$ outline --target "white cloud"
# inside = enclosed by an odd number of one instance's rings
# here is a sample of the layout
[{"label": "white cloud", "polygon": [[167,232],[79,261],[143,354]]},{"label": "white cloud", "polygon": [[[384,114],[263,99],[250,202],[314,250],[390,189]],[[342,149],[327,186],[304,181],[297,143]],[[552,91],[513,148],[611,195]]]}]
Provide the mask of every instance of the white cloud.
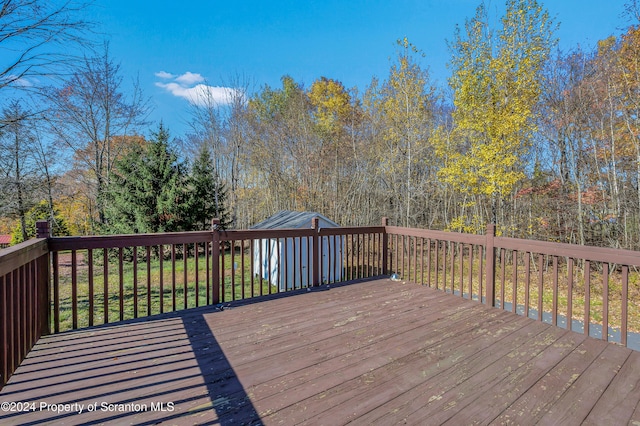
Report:
[{"label": "white cloud", "polygon": [[225,105],[231,103],[232,98],[237,89],[227,87],[211,86],[204,83],[205,79],[201,74],[188,72],[181,75],[177,76],[164,71],[161,71],[154,74],[159,78],[166,80],[174,80],[170,82],[156,82],[155,85],[164,89],[173,95],[187,100],[192,104],[200,106],[219,105]]},{"label": "white cloud", "polygon": [[177,82],[186,86],[189,86],[197,83],[201,83],[205,81],[204,77],[203,77],[199,74],[196,73],[186,72],[175,79]]},{"label": "white cloud", "polygon": [[3,85],[11,85],[18,86],[23,88],[34,87],[34,83],[36,80],[33,82],[29,79],[25,77],[21,77],[11,74],[13,75],[7,75],[0,80]]},{"label": "white cloud", "polygon": [[171,79],[175,77],[173,74],[164,71],[160,71],[155,73],[155,76],[162,79]]}]

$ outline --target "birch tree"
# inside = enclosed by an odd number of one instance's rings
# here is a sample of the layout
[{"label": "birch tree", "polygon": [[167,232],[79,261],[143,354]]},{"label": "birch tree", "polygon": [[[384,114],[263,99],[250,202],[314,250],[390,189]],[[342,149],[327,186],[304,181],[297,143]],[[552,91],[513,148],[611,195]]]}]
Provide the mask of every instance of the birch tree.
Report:
[{"label": "birch tree", "polygon": [[[428,172],[429,164],[424,160],[430,158],[425,153],[429,146],[429,134],[433,127],[433,114],[435,102],[435,90],[430,83],[429,73],[418,64],[416,57],[423,54],[405,38],[397,41],[399,49],[396,62],[391,65],[389,78],[379,88],[371,86],[368,92],[368,99],[365,103],[371,116],[380,119],[381,130],[376,148],[376,155],[379,162],[378,173],[389,191],[389,203],[396,206],[395,218],[406,226],[415,224],[414,210],[413,205],[421,191],[422,177]],[[395,203],[395,197],[403,201]]]},{"label": "birch tree", "polygon": [[[484,2],[479,6],[474,17],[466,23],[464,33],[458,27],[454,40],[450,45],[452,56],[450,64],[453,73],[450,84],[454,92],[455,110],[453,114],[455,125],[450,146],[441,146],[440,155],[445,149],[449,151],[447,162],[440,172],[441,178],[462,193],[475,197],[479,200],[489,200],[491,221],[496,222],[498,202],[511,194],[519,181],[524,177],[523,162],[536,130],[536,108],[542,87],[541,70],[555,41],[553,36],[554,26],[548,14],[536,0],[508,0],[505,14],[501,21],[501,26],[495,33],[489,22],[489,17]],[[485,220],[481,215],[466,224],[476,231]],[[453,228],[461,229],[464,225],[460,220]]]}]

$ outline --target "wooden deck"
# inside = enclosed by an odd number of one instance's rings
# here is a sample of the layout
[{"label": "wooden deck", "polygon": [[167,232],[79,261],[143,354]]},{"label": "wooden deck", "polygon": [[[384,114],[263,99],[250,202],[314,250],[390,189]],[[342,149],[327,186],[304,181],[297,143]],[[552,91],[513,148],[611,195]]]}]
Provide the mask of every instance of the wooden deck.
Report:
[{"label": "wooden deck", "polygon": [[447,294],[427,287],[382,279],[326,288],[266,300],[233,304],[226,309],[201,308],[42,338],[0,394],[3,408],[21,409],[26,412],[0,412],[0,424],[81,424],[86,423],[149,424],[346,424],[490,424],[626,424],[640,421],[640,353]]}]

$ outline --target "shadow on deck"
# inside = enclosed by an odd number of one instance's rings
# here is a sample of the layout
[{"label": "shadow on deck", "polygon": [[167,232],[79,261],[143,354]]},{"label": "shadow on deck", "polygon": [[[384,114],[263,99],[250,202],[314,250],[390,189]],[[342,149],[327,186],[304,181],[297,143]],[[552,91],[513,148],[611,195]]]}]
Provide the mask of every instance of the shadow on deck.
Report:
[{"label": "shadow on deck", "polygon": [[228,425],[259,423],[258,415],[206,320],[206,315],[215,315],[217,309],[208,307],[183,311],[60,334],[43,338],[25,360],[11,382],[0,392],[0,402],[17,402],[14,412],[0,411],[0,424],[57,424],[69,421],[74,424],[87,423],[139,424],[165,422],[174,423],[187,416],[187,423]]},{"label": "shadow on deck", "polygon": [[15,408],[26,412],[0,412],[0,424],[86,423],[183,424],[343,424],[353,420],[358,424],[422,423],[436,424],[501,423],[622,424],[640,420],[640,353],[426,287],[380,279],[276,297],[233,303],[223,310],[207,307],[50,336],[41,339],[0,394],[0,402],[16,402]]}]

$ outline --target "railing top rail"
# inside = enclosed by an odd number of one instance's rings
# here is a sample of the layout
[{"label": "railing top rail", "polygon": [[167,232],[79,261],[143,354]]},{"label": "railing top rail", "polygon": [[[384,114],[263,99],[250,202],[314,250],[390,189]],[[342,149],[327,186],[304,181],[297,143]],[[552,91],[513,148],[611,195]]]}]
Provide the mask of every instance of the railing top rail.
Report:
[{"label": "railing top rail", "polygon": [[326,236],[331,235],[344,235],[374,233],[381,233],[385,231],[385,228],[381,226],[366,226],[361,227],[352,227],[322,228],[317,229],[309,228],[302,229],[290,228],[264,229],[232,230],[220,231],[220,241],[251,239],[267,239],[307,237],[312,237],[316,235]]},{"label": "railing top rail", "polygon": [[[344,235],[370,233],[385,233],[443,240],[467,244],[485,245],[486,235],[469,234],[392,226],[322,228],[318,230],[312,228],[304,229],[268,229],[226,230],[218,232],[220,241],[255,239],[311,237],[315,235]],[[54,251],[141,246],[155,246],[165,244],[183,244],[209,242],[213,239],[212,231],[195,231],[152,234],[140,234],[70,237],[53,237],[48,239],[48,249]],[[640,251],[584,246],[573,244],[518,239],[506,237],[495,237],[494,244],[496,248],[501,248],[596,261],[640,266]],[[7,249],[0,250],[1,267],[0,272],[7,273],[20,262],[32,260],[40,256],[47,247],[47,239],[38,239],[25,242]]]},{"label": "railing top rail", "polygon": [[574,244],[517,239],[506,237],[495,237],[495,248],[502,248],[520,251],[525,251],[570,258],[628,265],[640,266],[640,252],[630,250],[578,245]]},{"label": "railing top rail", "polygon": [[212,241],[211,231],[194,231],[192,232],[180,232],[149,234],[106,235],[100,236],[62,237],[52,237],[49,241],[49,246],[51,251],[75,250],[103,248],[115,248],[139,246],[152,246],[164,244],[176,244],[202,242]]},{"label": "railing top rail", "polygon": [[469,234],[453,232],[429,230],[425,229],[410,228],[393,226],[386,226],[386,233],[391,234],[404,235],[423,238],[427,238],[441,240],[470,244],[483,245],[486,241],[486,236],[484,235]]},{"label": "railing top rail", "polygon": [[[601,262],[640,266],[640,251],[580,245],[573,244],[520,239],[505,237],[495,237],[493,240],[495,248],[502,248],[512,250],[529,252]],[[487,235],[466,234],[454,232],[387,226],[385,231],[390,234],[405,235],[415,237],[428,238],[470,244],[485,245]]]},{"label": "railing top rail", "polygon": [[47,239],[32,239],[8,248],[0,250],[0,276],[6,275],[17,268],[30,262],[48,253],[48,248]]},{"label": "railing top rail", "polygon": [[319,234],[324,236],[327,235],[347,235],[366,234],[385,233],[385,226],[363,226],[361,227],[350,227],[328,228],[319,228]]},{"label": "railing top rail", "polygon": [[[49,247],[51,251],[76,250],[106,248],[120,248],[136,246],[153,246],[163,244],[199,243],[212,241],[214,231],[195,231],[193,232],[181,232],[146,234],[109,235],[97,236],[61,237],[53,237],[49,239]],[[288,238],[309,237],[316,235],[341,235],[384,232],[384,227],[379,226],[371,227],[357,227],[323,228],[316,230],[312,228],[300,229],[260,229],[238,230],[225,230],[217,231],[220,241],[255,239]]]},{"label": "railing top rail", "polygon": [[317,234],[317,231],[312,228],[298,229],[279,228],[277,229],[260,229],[238,230],[225,230],[219,231],[220,239],[222,241],[240,240],[259,239],[271,239],[286,238],[307,237],[311,237]]}]

